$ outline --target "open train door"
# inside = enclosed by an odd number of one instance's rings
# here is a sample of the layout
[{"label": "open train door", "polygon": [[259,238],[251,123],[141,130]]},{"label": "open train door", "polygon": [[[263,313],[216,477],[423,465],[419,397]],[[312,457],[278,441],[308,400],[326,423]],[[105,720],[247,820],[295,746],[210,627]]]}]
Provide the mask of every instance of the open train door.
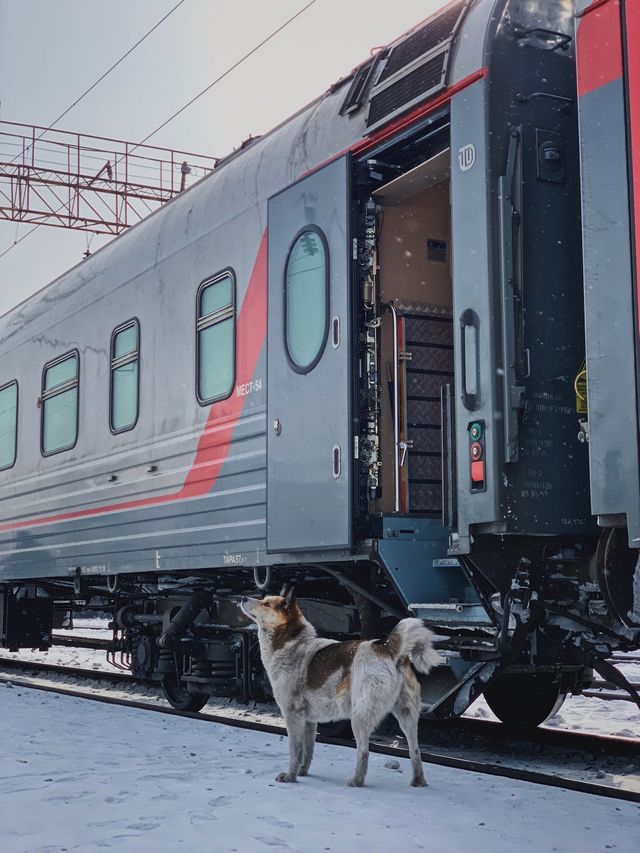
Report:
[{"label": "open train door", "polygon": [[351,497],[351,379],[350,308],[349,159],[346,155],[301,180],[268,200],[268,334],[267,547],[270,552],[310,549],[348,548],[351,543],[352,514]]}]

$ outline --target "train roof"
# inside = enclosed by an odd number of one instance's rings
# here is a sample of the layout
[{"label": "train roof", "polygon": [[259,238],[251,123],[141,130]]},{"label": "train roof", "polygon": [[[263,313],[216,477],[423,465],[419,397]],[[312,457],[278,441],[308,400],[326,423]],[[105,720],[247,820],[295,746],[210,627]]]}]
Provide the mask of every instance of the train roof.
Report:
[{"label": "train roof", "polygon": [[130,280],[172,254],[178,244],[182,249],[207,232],[261,203],[308,171],[358,144],[379,135],[419,104],[423,104],[458,85],[487,65],[487,37],[493,20],[504,15],[506,7],[514,14],[537,15],[546,27],[570,16],[570,0],[545,0],[537,12],[520,0],[454,0],[376,53],[318,97],[281,124],[220,161],[212,173],[6,313],[0,320],[0,340],[6,347],[13,336],[28,324],[54,309],[57,298],[70,291],[80,291],[89,280],[102,277],[114,283],[120,266],[120,282]]}]

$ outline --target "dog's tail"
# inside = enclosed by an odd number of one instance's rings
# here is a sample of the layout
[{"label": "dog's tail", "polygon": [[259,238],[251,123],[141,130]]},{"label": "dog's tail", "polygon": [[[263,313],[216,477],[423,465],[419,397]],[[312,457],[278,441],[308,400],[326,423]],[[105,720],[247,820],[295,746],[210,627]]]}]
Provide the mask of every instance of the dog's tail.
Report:
[{"label": "dog's tail", "polygon": [[419,673],[427,674],[434,666],[444,663],[444,659],[437,650],[433,648],[434,634],[417,618],[406,618],[398,623],[388,637],[388,648],[396,661],[407,656]]}]

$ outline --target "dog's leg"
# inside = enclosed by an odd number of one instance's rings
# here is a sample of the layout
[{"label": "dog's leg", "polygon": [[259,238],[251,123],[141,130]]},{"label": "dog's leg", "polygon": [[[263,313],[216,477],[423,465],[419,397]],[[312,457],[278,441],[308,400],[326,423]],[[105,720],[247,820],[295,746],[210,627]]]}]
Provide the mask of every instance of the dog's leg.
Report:
[{"label": "dog's leg", "polygon": [[413,771],[413,777],[411,783],[412,787],[425,787],[427,783],[424,774],[418,739],[418,724],[421,703],[420,686],[415,674],[412,670],[407,672],[397,701],[392,711],[399,724],[401,729],[407,740]]},{"label": "dog's leg", "polygon": [[347,783],[352,787],[363,787],[368,767],[369,749],[369,742],[370,734],[373,728],[368,718],[355,714],[352,718],[352,728],[357,746],[357,754],[356,769],[354,777]]},{"label": "dog's leg", "polygon": [[402,709],[395,707],[393,712],[407,740],[413,771],[413,777],[411,782],[411,786],[416,787],[425,787],[427,784],[424,774],[417,734],[418,722],[418,718],[415,716],[406,708]]},{"label": "dog's leg", "polygon": [[317,730],[317,724],[314,722],[307,722],[305,725],[304,740],[303,757],[298,776],[304,776],[308,775],[309,768],[312,762]]},{"label": "dog's leg", "polygon": [[300,768],[303,758],[305,727],[305,720],[298,715],[285,716],[285,721],[289,743],[289,755],[290,759],[288,772],[281,772],[276,778],[276,782],[296,782],[299,768]]}]

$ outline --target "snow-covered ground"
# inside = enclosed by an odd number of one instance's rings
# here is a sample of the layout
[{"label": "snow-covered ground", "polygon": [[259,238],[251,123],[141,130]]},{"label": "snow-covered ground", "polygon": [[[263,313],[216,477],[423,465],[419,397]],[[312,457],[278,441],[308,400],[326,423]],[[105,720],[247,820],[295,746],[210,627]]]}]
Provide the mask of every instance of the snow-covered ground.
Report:
[{"label": "snow-covered ground", "polygon": [[287,740],[276,736],[106,705],[0,684],[1,749],[0,756],[0,849],[5,853],[60,853],[108,848],[157,853],[204,850],[214,853],[262,851],[366,851],[370,853],[423,850],[433,853],[521,853],[590,853],[612,850],[616,853],[637,853],[640,833],[640,805],[434,766],[426,767],[430,788],[410,789],[408,761],[399,760],[400,769],[388,768],[385,756],[371,755],[367,788],[350,790],[344,783],[353,771],[354,751],[318,744],[312,775],[295,785],[276,785],[273,777],[286,766]]}]

